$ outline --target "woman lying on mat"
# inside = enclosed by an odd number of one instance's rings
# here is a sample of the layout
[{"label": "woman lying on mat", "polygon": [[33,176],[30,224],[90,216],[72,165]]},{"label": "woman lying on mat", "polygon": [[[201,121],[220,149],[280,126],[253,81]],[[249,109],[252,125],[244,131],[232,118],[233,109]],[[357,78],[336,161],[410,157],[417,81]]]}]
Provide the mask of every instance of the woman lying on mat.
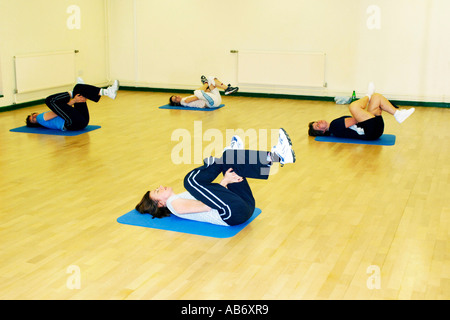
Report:
[{"label": "woman lying on mat", "polygon": [[96,102],[100,100],[101,96],[105,95],[113,99],[116,97],[119,86],[117,79],[113,85],[106,89],[102,89],[91,85],[84,84],[83,80],[79,78],[77,83],[71,92],[65,92],[52,95],[46,98],[45,103],[51,110],[44,113],[33,113],[26,118],[26,125],[29,127],[45,127],[51,129],[66,131],[67,130],[75,131],[84,129],[89,124],[89,113],[86,101],[89,100]]},{"label": "woman lying on mat", "polygon": [[222,100],[219,90],[223,88],[225,95],[229,95],[238,91],[238,87],[231,87],[231,85],[225,86],[221,81],[216,78],[211,76],[209,77],[202,76],[201,79],[203,85],[199,89],[194,91],[194,95],[191,95],[183,98],[177,95],[174,95],[169,98],[169,104],[172,106],[179,106],[201,108],[210,108],[217,107],[221,104]]},{"label": "woman lying on mat", "polygon": [[[136,209],[141,213],[149,213],[155,218],[162,218],[173,214],[184,219],[206,222],[218,225],[229,226],[237,225],[245,222],[252,216],[255,209],[255,201],[246,178],[263,179],[268,179],[270,168],[273,162],[278,162],[282,165],[295,162],[295,155],[289,138],[284,129],[280,129],[278,144],[272,148],[271,152],[261,151],[243,150],[242,140],[236,136],[232,137],[231,146],[224,150],[221,158],[208,157],[204,161],[204,165],[189,172],[184,179],[184,186],[187,191],[176,195],[171,188],[161,186],[155,190],[146,192]],[[224,175],[220,183],[212,183],[220,173]]]},{"label": "woman lying on mat", "polygon": [[384,131],[384,122],[382,116],[382,111],[389,113],[400,123],[407,119],[415,110],[414,108],[406,110],[396,110],[399,108],[393,104],[382,95],[374,92],[375,91],[373,83],[370,83],[368,93],[365,97],[351,103],[348,107],[353,117],[345,116],[336,119],[329,123],[324,120],[315,121],[309,123],[308,135],[313,136],[328,136],[331,134],[336,137],[356,139],[367,140],[375,140],[381,137]]}]

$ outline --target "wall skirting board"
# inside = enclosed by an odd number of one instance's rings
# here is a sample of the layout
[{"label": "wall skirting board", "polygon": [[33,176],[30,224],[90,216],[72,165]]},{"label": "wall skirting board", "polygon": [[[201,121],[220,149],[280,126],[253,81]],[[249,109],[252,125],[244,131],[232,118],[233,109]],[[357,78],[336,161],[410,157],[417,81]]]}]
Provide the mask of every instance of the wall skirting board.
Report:
[{"label": "wall skirting board", "polygon": [[[334,97],[328,96],[301,95],[285,94],[265,93],[243,92],[238,91],[232,95],[235,96],[264,98],[294,99],[299,100],[328,101],[334,101]],[[397,100],[393,100],[391,101],[398,105],[410,106],[427,107],[450,108],[450,103],[442,102],[427,102],[419,101]],[[121,86],[121,90],[137,91],[152,92],[163,92],[186,93],[190,94],[194,90],[180,89],[155,88],[147,87]]]},{"label": "wall skirting board", "polygon": [[[334,101],[334,97],[326,96],[301,95],[283,94],[261,93],[245,92],[239,92],[232,94],[235,96],[249,97],[266,98],[291,99],[301,100],[324,101]],[[192,93],[192,90],[182,89],[155,88],[145,87],[121,86],[120,90],[134,91],[151,92],[186,93]],[[429,107],[446,108],[450,108],[450,103],[440,102],[406,101],[408,100],[391,100],[396,104],[406,106]],[[12,110],[19,109],[41,104],[45,103],[45,99],[38,100],[1,107],[0,108],[0,112],[8,111]]]}]

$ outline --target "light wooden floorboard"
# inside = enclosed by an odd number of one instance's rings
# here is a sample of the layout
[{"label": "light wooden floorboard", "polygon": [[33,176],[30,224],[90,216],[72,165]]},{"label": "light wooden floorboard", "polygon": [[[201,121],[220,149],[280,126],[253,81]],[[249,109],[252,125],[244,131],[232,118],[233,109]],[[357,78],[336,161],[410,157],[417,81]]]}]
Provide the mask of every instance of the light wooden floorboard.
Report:
[{"label": "light wooden floorboard", "polygon": [[[22,126],[27,113],[47,110],[45,105],[1,113],[0,199],[0,299],[450,299],[450,163],[450,109],[418,108],[413,116],[400,125],[391,116],[385,115],[386,132],[398,136],[395,147],[320,143],[307,136],[307,122],[321,118],[329,120],[348,113],[346,107],[327,102],[224,96],[225,108],[211,112],[161,110],[157,107],[167,103],[169,93],[121,91],[115,101],[103,97],[98,104],[90,103],[91,124],[102,125],[101,129],[75,137],[48,136],[8,132],[11,128]],[[133,209],[145,191],[160,184],[172,186],[177,193],[183,191],[182,180],[187,172],[199,164],[198,160],[215,149],[220,151],[228,142],[226,133],[241,129],[247,147],[270,149],[272,129],[283,127],[290,134],[297,156],[297,163],[280,168],[275,167],[269,181],[251,181],[258,207],[262,209],[262,214],[234,238],[219,239],[123,225],[116,222],[118,217]],[[192,152],[188,163],[174,164],[172,152],[181,142],[189,145]],[[80,269],[80,289],[70,289],[70,265]],[[369,289],[368,282],[373,275],[371,265],[380,269],[380,288]],[[172,139],[181,133],[185,134],[184,141]]]}]

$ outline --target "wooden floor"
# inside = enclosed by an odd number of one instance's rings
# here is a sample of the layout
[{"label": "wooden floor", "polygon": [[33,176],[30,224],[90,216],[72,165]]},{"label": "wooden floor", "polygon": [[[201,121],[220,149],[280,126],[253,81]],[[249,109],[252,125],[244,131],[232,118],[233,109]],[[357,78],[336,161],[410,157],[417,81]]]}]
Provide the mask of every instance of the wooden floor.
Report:
[{"label": "wooden floor", "polygon": [[[323,119],[331,120],[347,113],[347,107],[328,102],[236,97],[224,97],[225,108],[211,112],[161,110],[156,107],[167,104],[169,93],[120,91],[116,101],[104,97],[98,104],[90,103],[92,125],[102,125],[101,129],[75,137],[68,137],[13,133],[9,129],[23,125],[25,116],[33,111],[47,111],[44,105],[0,113],[1,133],[0,184],[0,299],[401,299],[450,299],[450,291],[450,110],[443,108],[418,108],[413,116],[400,125],[390,115],[385,115],[386,133],[396,134],[396,146],[372,146],[324,143],[307,136],[308,121]],[[198,165],[198,160],[228,143],[227,134],[240,128],[247,147],[269,149],[272,144],[272,130],[283,126],[290,135],[297,155],[296,164],[274,168],[269,181],[251,181],[261,215],[235,237],[219,239],[124,225],[115,222],[118,217],[133,209],[145,191],[163,184],[182,192],[182,180],[186,172]],[[183,156],[186,163],[176,164]]]}]

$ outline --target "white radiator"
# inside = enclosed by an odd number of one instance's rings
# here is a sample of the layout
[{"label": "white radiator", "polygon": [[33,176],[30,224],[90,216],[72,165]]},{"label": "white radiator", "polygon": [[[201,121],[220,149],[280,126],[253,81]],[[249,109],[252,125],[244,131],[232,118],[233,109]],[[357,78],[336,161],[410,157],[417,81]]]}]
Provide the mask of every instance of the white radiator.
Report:
[{"label": "white radiator", "polygon": [[76,77],[75,56],[78,51],[63,51],[61,52],[55,52],[23,55],[15,56],[14,60],[16,83],[16,93],[22,93],[69,85],[74,83]]},{"label": "white radiator", "polygon": [[238,84],[278,85],[287,86],[314,87],[326,87],[325,74],[325,53],[315,52],[270,52],[248,51],[238,51]]}]

